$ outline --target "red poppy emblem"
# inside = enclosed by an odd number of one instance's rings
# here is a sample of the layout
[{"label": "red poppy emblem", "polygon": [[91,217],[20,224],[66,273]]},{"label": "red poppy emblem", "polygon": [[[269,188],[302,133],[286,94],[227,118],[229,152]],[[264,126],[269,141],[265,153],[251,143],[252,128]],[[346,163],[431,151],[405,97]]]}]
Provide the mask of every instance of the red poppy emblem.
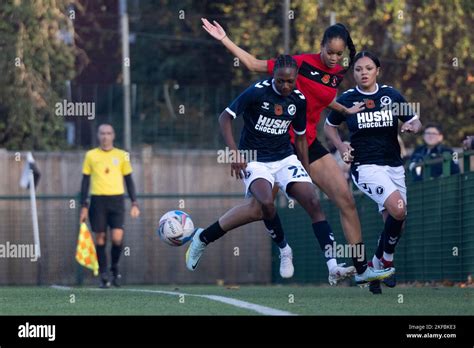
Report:
[{"label": "red poppy emblem", "polygon": [[368,109],[376,108],[375,107],[375,102],[373,100],[369,99],[365,99],[364,102],[365,100],[365,104]]},{"label": "red poppy emblem", "polygon": [[283,114],[283,107],[281,105],[275,104],[274,108],[274,112],[276,116],[279,116]]}]

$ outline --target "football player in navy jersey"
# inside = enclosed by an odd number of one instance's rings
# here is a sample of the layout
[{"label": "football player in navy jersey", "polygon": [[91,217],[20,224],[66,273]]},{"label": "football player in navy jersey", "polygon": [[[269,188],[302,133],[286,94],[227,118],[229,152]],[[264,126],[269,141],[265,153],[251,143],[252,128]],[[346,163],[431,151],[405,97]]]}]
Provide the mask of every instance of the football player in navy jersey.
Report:
[{"label": "football player in navy jersey", "polygon": [[[306,100],[303,94],[295,88],[298,67],[296,61],[290,56],[286,55],[278,57],[274,70],[273,79],[261,81],[250,87],[239,96],[219,117],[219,122],[226,144],[235,153],[239,153],[232,134],[232,120],[243,113],[244,123],[239,146],[240,151],[256,151],[256,160],[247,163],[244,158],[231,164],[231,174],[245,181],[246,195],[254,197],[260,206],[265,225],[274,235],[274,240],[280,248],[281,259],[280,270],[282,277],[288,278],[293,275],[292,252],[285,238],[275,207],[272,191],[275,184],[286,194],[296,199],[308,213],[312,221],[313,230],[319,229],[319,237],[324,226],[324,238],[318,238],[321,248],[325,251],[327,244],[331,246],[334,239],[331,229],[322,211],[309,174],[308,147],[306,137]],[[229,230],[256,220],[249,216],[247,221],[224,231],[218,221],[205,229],[197,229],[186,255],[186,265],[189,270],[195,269],[206,246],[221,237]],[[334,267],[339,267],[339,277],[350,276],[356,272],[355,268],[338,265],[333,255],[327,255],[327,260],[335,263]],[[390,276],[394,270],[375,271],[379,280]],[[290,124],[296,134],[295,143],[296,157],[290,140]]]},{"label": "football player in navy jersey", "polygon": [[[395,89],[386,85],[379,85],[376,80],[380,70],[380,61],[376,56],[366,50],[357,54],[354,59],[354,75],[357,86],[346,91],[336,100],[343,105],[348,106],[360,103],[365,103],[365,109],[355,114],[345,115],[332,111],[327,118],[324,130],[327,137],[333,142],[347,162],[351,162],[351,172],[352,180],[358,188],[376,202],[384,220],[384,228],[380,236],[375,254],[370,265],[378,269],[393,267],[393,257],[395,248],[399,240],[407,212],[405,173],[400,153],[400,147],[397,139],[398,131],[398,119],[402,122],[401,132],[411,132],[416,133],[422,128],[419,118],[401,94]],[[336,128],[345,121],[351,134],[351,140],[350,145],[342,142]],[[370,282],[370,289],[372,293],[377,294],[381,293],[380,280]],[[394,275],[382,281],[389,287],[395,287],[395,279]]]}]

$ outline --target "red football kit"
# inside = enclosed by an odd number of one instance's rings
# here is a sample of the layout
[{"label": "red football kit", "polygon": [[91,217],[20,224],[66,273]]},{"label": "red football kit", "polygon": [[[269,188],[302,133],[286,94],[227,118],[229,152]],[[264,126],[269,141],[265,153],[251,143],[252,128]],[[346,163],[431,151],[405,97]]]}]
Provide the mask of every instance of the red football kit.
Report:
[{"label": "red football kit", "polygon": [[[328,68],[322,61],[319,53],[317,54],[304,54],[292,56],[295,60],[299,68],[296,84],[297,89],[303,93],[307,100],[307,123],[306,134],[309,147],[313,143],[317,136],[317,125],[319,122],[322,111],[333,101],[336,96],[338,85],[342,82],[343,76],[341,72],[343,69],[339,64],[332,68]],[[273,75],[273,69],[275,64],[275,60],[267,60],[267,68],[269,73]],[[292,142],[294,143],[294,132],[291,127],[290,133]]]}]

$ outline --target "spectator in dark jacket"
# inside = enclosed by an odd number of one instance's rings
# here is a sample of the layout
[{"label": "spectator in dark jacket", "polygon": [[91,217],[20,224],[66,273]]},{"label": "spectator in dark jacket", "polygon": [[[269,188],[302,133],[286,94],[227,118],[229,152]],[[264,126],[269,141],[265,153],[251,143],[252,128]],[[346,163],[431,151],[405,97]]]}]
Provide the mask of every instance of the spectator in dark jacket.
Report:
[{"label": "spectator in dark jacket", "polygon": [[470,150],[474,149],[474,136],[467,136],[463,142],[463,146],[464,150]]},{"label": "spectator in dark jacket", "polygon": [[[443,138],[443,134],[441,126],[437,124],[428,124],[425,128],[423,135],[424,145],[417,147],[411,156],[409,168],[415,181],[423,180],[423,169],[422,162],[431,159],[442,157],[444,152],[447,152],[453,155],[454,151],[450,148],[442,144]],[[442,162],[431,165],[431,177],[438,177],[442,175]],[[460,172],[457,158],[452,157],[453,159],[451,162],[451,174],[456,174]]]}]

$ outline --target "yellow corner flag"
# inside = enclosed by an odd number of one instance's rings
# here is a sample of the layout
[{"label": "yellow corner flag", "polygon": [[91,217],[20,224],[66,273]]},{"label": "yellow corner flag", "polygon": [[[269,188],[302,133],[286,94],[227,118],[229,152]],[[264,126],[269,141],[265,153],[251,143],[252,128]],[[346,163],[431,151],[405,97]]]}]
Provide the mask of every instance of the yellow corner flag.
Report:
[{"label": "yellow corner flag", "polygon": [[99,270],[98,260],[94,243],[90,232],[85,222],[80,225],[80,228],[77,246],[76,253],[76,259],[78,263],[87,268],[93,270],[95,276],[98,276]]}]

